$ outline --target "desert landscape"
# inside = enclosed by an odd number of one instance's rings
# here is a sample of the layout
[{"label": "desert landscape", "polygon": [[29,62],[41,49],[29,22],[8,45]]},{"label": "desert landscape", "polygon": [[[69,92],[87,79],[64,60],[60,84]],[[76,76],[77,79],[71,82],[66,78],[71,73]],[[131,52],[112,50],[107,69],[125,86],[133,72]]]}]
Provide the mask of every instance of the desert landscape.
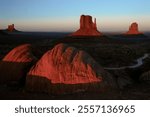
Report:
[{"label": "desert landscape", "polygon": [[141,32],[137,22],[130,23],[128,31],[120,33],[104,33],[98,30],[97,26],[96,17],[93,22],[92,16],[88,15],[80,15],[80,25],[78,30],[74,32],[53,32],[49,33],[43,32],[25,32],[17,30],[14,24],[8,26],[7,30],[0,30],[0,99],[14,99],[18,100],[29,99],[61,100],[66,100],[70,99],[77,100],[87,100],[85,99],[93,100],[110,99],[114,100],[119,99],[119,100],[140,99],[150,99],[150,45],[150,32]]}]

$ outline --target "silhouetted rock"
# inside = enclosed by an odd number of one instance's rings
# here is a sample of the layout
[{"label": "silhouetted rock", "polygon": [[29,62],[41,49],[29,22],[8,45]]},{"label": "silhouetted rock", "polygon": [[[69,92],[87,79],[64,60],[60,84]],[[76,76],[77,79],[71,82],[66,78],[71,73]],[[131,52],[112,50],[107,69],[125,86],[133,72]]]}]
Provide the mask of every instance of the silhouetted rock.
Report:
[{"label": "silhouetted rock", "polygon": [[72,34],[70,35],[73,36],[98,36],[103,35],[97,30],[96,17],[93,24],[92,17],[88,15],[82,15],[80,18],[80,29],[75,32]]},{"label": "silhouetted rock", "polygon": [[114,82],[112,78],[109,73],[108,73],[101,67],[98,64],[90,55],[83,51],[77,49],[73,47],[69,47],[68,45],[62,44],[58,44],[51,50],[44,54],[42,58],[37,62],[37,64],[32,67],[27,76],[26,81],[26,86],[28,90],[33,91],[37,91],[51,93],[59,94],[64,93],[71,93],[83,90],[85,91],[94,89],[99,91],[103,91],[109,89],[114,86]]},{"label": "silhouetted rock", "polygon": [[0,79],[0,83],[3,84],[1,83],[5,84],[3,83],[10,84],[12,82],[23,82],[24,79],[25,81],[26,74],[30,68],[34,61],[35,63],[36,59],[33,55],[32,53],[32,49],[30,44],[25,44],[20,46],[19,46],[10,51],[3,59],[4,60],[0,61],[0,72],[1,70]]},{"label": "silhouetted rock", "polygon": [[145,82],[150,81],[150,71],[149,71],[147,72],[146,72],[141,75],[139,80],[142,81],[147,81]]},{"label": "silhouetted rock", "polygon": [[134,24],[133,22],[129,28],[129,31],[125,34],[128,35],[138,35],[143,33],[139,32],[138,27],[138,25],[135,21]]},{"label": "silhouetted rock", "polygon": [[131,78],[130,77],[125,71],[126,70],[113,70],[115,71],[111,71],[111,73],[114,77],[116,79],[117,85],[120,89],[122,89],[128,85],[132,84],[133,83]]}]

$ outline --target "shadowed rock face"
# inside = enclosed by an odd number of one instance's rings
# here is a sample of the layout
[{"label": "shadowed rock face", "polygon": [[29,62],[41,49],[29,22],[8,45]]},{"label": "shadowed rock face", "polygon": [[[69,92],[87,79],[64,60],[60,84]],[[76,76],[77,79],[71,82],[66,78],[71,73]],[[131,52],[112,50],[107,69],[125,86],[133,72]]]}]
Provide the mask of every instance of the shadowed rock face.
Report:
[{"label": "shadowed rock face", "polygon": [[141,75],[139,80],[142,81],[148,82],[149,81],[150,83],[150,71],[148,71],[146,72]]},{"label": "shadowed rock face", "polygon": [[24,77],[24,80],[27,72],[30,68],[34,61],[36,61],[36,59],[33,55],[32,53],[32,49],[30,44],[24,44],[26,45],[22,45],[15,48],[8,53],[2,60],[1,62],[0,60],[0,72],[1,70],[0,79],[0,83],[4,83],[8,84],[12,82],[20,82]]},{"label": "shadowed rock face", "polygon": [[[68,45],[62,44],[58,44],[51,50],[44,54],[42,58],[38,61],[36,65],[31,68],[27,76],[26,81],[26,87],[30,90],[34,89],[35,92],[39,89],[44,92],[52,93],[51,91],[54,87],[52,86],[56,85],[58,87],[64,85],[71,85],[77,87],[75,88],[70,89],[70,92],[76,92],[78,88],[78,90],[87,90],[83,87],[82,88],[76,85],[87,85],[87,83],[89,87],[95,83],[99,84],[99,89],[96,90],[106,90],[109,86],[109,88],[113,86],[114,82],[112,78],[107,72],[103,70],[103,68],[99,66],[97,62],[94,61],[92,57],[85,52],[77,49],[73,47],[69,47]],[[66,93],[68,89],[61,87],[63,91],[61,92]],[[37,81],[38,79],[38,83],[37,85]],[[45,87],[46,85],[46,88],[42,88]]]},{"label": "shadowed rock face", "polygon": [[80,29],[75,32],[76,33],[71,34],[71,36],[98,36],[103,35],[97,30],[96,17],[93,23],[92,18],[92,17],[88,15],[82,15],[80,18]]},{"label": "shadowed rock face", "polygon": [[129,31],[125,34],[128,35],[136,35],[141,34],[143,33],[139,32],[138,27],[138,25],[135,21],[134,24],[133,22],[129,28]]}]

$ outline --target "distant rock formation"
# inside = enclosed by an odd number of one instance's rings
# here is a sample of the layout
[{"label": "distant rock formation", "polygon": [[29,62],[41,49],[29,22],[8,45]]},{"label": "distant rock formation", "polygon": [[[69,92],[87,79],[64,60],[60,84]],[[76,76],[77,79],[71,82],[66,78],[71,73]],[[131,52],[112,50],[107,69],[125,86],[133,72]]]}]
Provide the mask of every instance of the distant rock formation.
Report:
[{"label": "distant rock formation", "polygon": [[8,84],[12,82],[23,82],[24,79],[25,81],[26,74],[36,59],[33,55],[32,53],[32,49],[30,44],[25,44],[20,46],[19,46],[10,51],[2,60],[1,62],[0,60],[0,72],[1,70],[0,79],[0,84],[6,84],[4,83]]},{"label": "distant rock formation", "polygon": [[6,30],[9,32],[14,32],[19,31],[15,29],[15,25],[13,23],[12,25],[8,25],[8,28]]},{"label": "distant rock formation", "polygon": [[97,30],[96,17],[93,23],[92,18],[92,16],[86,15],[82,15],[80,18],[80,29],[75,32],[72,34],[70,35],[73,36],[98,36],[103,35]]},{"label": "distant rock formation", "polygon": [[8,31],[13,32],[15,29],[14,24],[10,25],[8,25]]},{"label": "distant rock formation", "polygon": [[142,34],[144,33],[139,32],[138,27],[138,25],[135,21],[134,24],[133,22],[129,28],[129,31],[125,34],[128,35],[137,35]]},{"label": "distant rock formation", "polygon": [[92,89],[93,89],[92,92],[95,89],[99,91],[103,91],[109,89],[110,89],[114,86],[114,82],[110,74],[108,73],[101,67],[98,64],[90,55],[83,51],[77,49],[73,47],[69,47],[68,45],[62,44],[58,44],[51,50],[44,54],[42,58],[37,62],[37,64],[32,67],[29,72],[26,79],[26,86],[28,90],[36,92],[42,92],[58,94],[71,93],[81,91],[86,91]]}]

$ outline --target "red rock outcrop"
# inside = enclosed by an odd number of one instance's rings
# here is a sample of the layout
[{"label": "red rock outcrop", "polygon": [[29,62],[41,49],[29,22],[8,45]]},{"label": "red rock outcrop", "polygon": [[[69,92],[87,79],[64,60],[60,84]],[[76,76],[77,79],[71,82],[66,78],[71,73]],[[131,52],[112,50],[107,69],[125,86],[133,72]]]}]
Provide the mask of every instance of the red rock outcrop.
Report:
[{"label": "red rock outcrop", "polygon": [[12,32],[16,30],[14,24],[10,25],[9,24],[7,30],[10,32]]},{"label": "red rock outcrop", "polygon": [[98,36],[103,35],[97,30],[96,17],[93,23],[92,18],[92,17],[88,15],[82,15],[80,18],[80,29],[75,32],[72,34],[70,35],[73,36]]},{"label": "red rock outcrop", "polygon": [[125,34],[128,35],[136,35],[141,34],[143,33],[139,32],[138,27],[138,25],[135,21],[134,24],[133,22],[129,28],[129,31]]},{"label": "red rock outcrop", "polygon": [[12,82],[21,82],[21,80],[25,79],[26,74],[27,72],[30,68],[34,61],[36,61],[36,59],[33,55],[32,53],[32,49],[30,44],[25,44],[20,46],[19,46],[10,51],[2,60],[1,62],[0,60],[0,72],[1,70],[0,78],[0,82],[1,84],[4,83],[8,84]]},{"label": "red rock outcrop", "polygon": [[109,87],[113,86],[114,81],[113,80],[111,76],[107,72],[103,70],[103,68],[98,65],[90,55],[83,51],[77,49],[73,47],[69,47],[68,45],[62,44],[58,44],[51,50],[44,54],[42,58],[37,62],[37,64],[32,67],[29,72],[26,79],[26,86],[28,90],[33,91],[34,91],[59,94],[64,93],[72,93],[80,90],[87,90],[93,87],[100,91],[105,90]]},{"label": "red rock outcrop", "polygon": [[34,57],[31,50],[31,45],[29,44],[23,44],[25,45],[21,45],[15,48],[8,53],[3,59],[3,61],[14,62],[31,62],[32,61]]}]

